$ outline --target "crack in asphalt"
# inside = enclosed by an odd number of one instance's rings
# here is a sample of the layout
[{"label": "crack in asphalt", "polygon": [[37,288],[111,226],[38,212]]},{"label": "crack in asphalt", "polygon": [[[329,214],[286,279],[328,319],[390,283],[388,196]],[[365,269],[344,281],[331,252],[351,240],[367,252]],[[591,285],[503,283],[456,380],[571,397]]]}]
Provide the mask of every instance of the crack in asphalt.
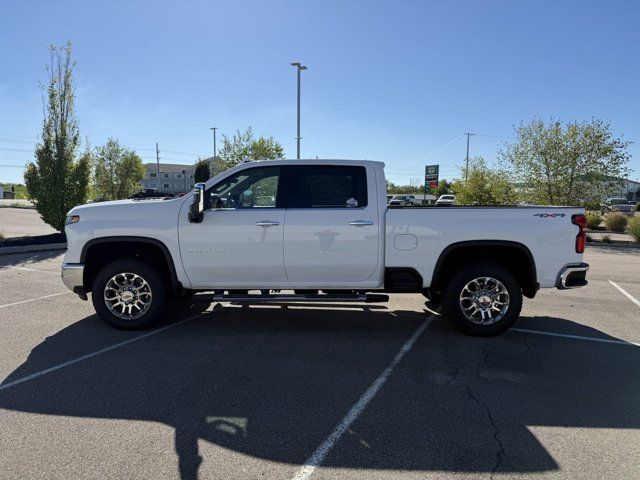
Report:
[{"label": "crack in asphalt", "polygon": [[500,431],[494,420],[491,410],[488,405],[480,400],[473,392],[468,384],[463,383],[469,397],[472,401],[485,410],[493,431],[493,437],[498,447],[496,454],[496,462],[491,472],[490,479],[493,479],[495,474],[500,467],[502,463],[505,452],[504,445],[500,437]]},{"label": "crack in asphalt", "polygon": [[[491,409],[488,404],[482,401],[477,394],[475,394],[470,385],[463,381],[458,382],[464,387],[470,400],[480,407],[485,411],[493,432],[493,437],[497,446],[496,457],[496,461],[491,471],[490,479],[492,479],[502,464],[506,450],[503,442],[500,436],[500,431],[496,423],[493,415]],[[481,359],[476,365],[476,376],[479,376],[480,370],[486,364],[491,353],[487,347],[487,341],[484,340]],[[455,370],[451,377],[443,386],[447,389],[454,381],[458,380],[461,371],[464,369],[465,365],[461,365]]]}]

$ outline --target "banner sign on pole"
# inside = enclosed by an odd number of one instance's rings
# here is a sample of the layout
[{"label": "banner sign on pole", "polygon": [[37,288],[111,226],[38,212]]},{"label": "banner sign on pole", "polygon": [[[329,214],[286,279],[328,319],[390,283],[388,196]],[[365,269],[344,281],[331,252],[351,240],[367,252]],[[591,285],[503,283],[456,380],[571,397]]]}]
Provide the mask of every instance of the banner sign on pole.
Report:
[{"label": "banner sign on pole", "polygon": [[433,190],[438,187],[439,177],[439,165],[426,165],[425,168],[425,194],[428,190]]}]

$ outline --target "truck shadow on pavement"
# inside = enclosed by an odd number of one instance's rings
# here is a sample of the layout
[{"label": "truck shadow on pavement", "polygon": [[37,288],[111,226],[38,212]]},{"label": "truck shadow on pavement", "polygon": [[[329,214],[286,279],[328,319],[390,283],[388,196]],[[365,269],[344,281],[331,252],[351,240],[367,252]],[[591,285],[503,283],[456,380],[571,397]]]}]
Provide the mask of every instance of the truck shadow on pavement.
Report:
[{"label": "truck shadow on pavement", "polygon": [[[234,477],[233,466],[223,455],[226,448],[257,458],[294,466],[303,464],[383,370],[427,315],[412,311],[379,311],[227,307],[208,312],[179,326],[0,392],[0,408],[48,415],[161,422],[175,428],[175,450],[182,479],[195,479],[204,468],[207,476]],[[358,469],[469,472],[541,472],[559,469],[558,464],[531,431],[533,426],[627,429],[640,427],[640,376],[640,349],[633,346],[569,340],[511,332],[495,338],[473,338],[458,334],[442,317],[435,317],[387,382],[325,460],[324,467]],[[66,327],[34,348],[28,359],[5,379],[4,384],[137,335],[140,332],[118,332],[103,325],[94,315]],[[544,325],[546,329],[602,338],[612,338],[594,329],[561,318],[524,318],[519,326]],[[203,461],[197,448],[200,439],[225,447]],[[124,439],[141,446],[144,439]]]},{"label": "truck shadow on pavement", "polygon": [[32,265],[38,265],[45,261],[60,257],[65,254],[65,250],[59,249],[61,250],[52,250],[36,252],[31,252],[7,254],[0,254],[0,268],[4,267],[23,266],[28,267]]}]

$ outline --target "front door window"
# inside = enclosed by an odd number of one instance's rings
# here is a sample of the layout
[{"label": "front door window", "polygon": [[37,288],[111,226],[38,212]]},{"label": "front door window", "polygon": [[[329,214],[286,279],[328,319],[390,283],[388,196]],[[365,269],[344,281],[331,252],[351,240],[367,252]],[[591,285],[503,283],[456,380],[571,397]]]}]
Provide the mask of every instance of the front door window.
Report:
[{"label": "front door window", "polygon": [[257,167],[237,173],[210,188],[206,197],[208,201],[207,209],[240,209],[263,208],[277,208],[280,167]]}]

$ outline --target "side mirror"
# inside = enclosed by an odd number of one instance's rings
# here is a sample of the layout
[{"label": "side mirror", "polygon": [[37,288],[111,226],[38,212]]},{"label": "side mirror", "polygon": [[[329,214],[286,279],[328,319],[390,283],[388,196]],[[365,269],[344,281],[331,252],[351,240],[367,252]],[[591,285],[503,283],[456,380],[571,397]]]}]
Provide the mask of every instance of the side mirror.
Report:
[{"label": "side mirror", "polygon": [[195,186],[193,198],[189,211],[188,216],[189,222],[194,223],[202,223],[204,216],[204,207],[205,183],[197,183]]}]

